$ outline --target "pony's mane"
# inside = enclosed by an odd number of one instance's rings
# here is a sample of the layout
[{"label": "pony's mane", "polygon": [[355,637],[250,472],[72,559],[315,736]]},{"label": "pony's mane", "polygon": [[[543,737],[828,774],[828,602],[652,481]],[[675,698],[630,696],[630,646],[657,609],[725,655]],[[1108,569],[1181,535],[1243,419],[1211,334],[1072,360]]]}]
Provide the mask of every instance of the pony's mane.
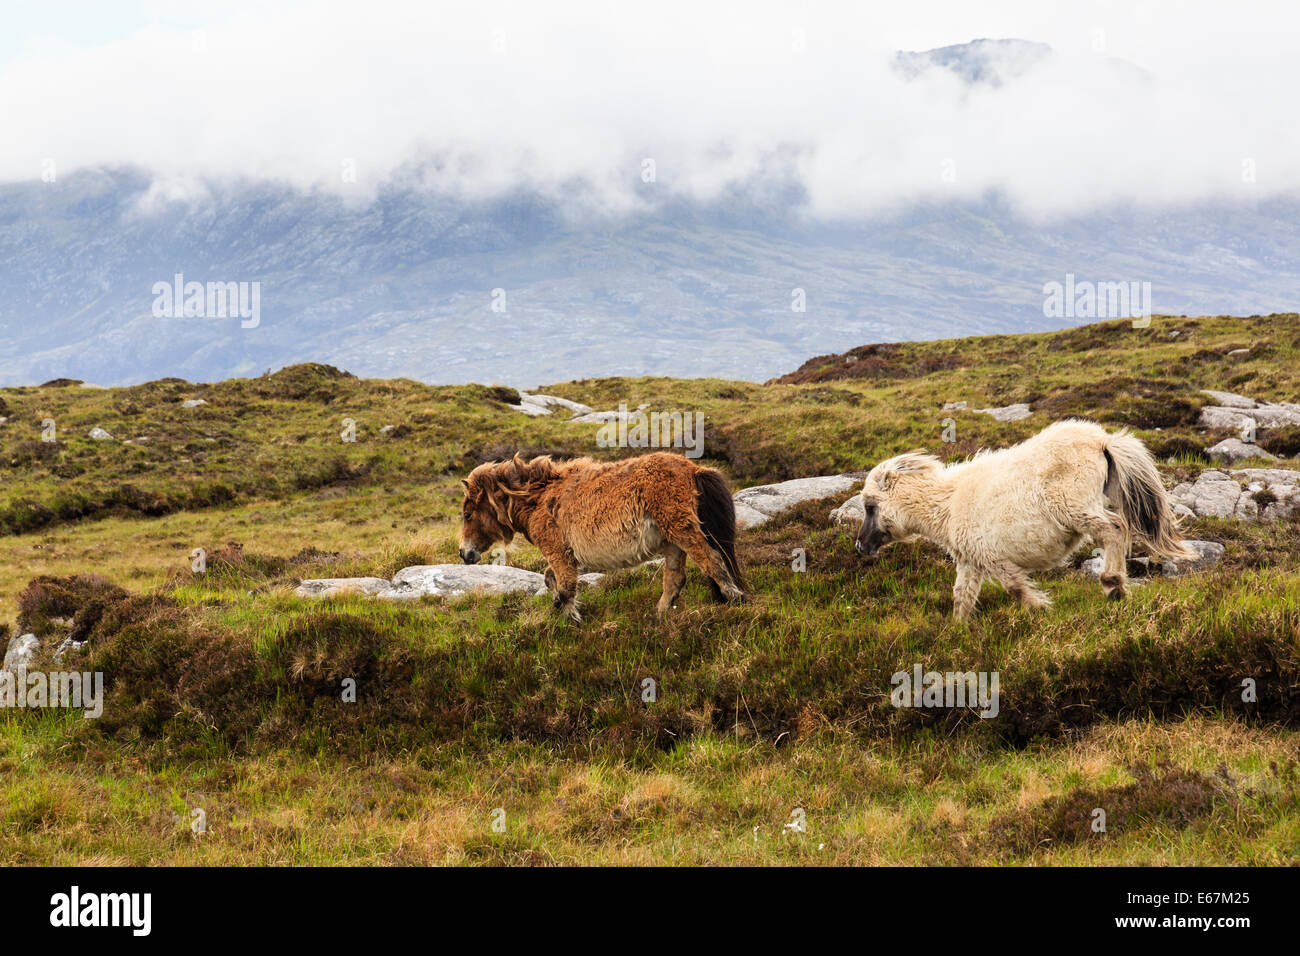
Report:
[{"label": "pony's mane", "polygon": [[923,450],[914,450],[895,457],[889,462],[888,471],[898,475],[918,473],[935,470],[942,468],[942,462],[938,457]]},{"label": "pony's mane", "polygon": [[523,497],[534,493],[564,470],[586,459],[557,464],[549,454],[525,460],[519,452],[510,459],[493,463],[476,471],[485,492],[490,496],[495,489],[513,497]]}]

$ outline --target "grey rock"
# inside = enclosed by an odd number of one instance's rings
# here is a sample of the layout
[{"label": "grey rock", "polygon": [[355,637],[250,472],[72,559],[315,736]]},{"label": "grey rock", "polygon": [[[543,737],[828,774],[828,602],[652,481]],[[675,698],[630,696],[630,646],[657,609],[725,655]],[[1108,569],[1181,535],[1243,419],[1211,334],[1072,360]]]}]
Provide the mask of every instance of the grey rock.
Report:
[{"label": "grey rock", "polygon": [[969,407],[967,401],[958,401],[956,402],[948,402],[944,404],[942,410],[946,411],[953,410],[965,410]]},{"label": "grey rock", "polygon": [[860,496],[855,495],[840,506],[830,512],[830,521],[832,525],[860,526],[865,517],[865,513]]},{"label": "grey rock", "polygon": [[[1277,468],[1247,468],[1228,471],[1209,469],[1202,472],[1193,483],[1180,483],[1170,493],[1176,512],[1185,516],[1231,518],[1269,521],[1282,520],[1300,507],[1300,471]],[[1256,496],[1265,490],[1270,498],[1262,506]]]},{"label": "grey rock", "polygon": [[803,501],[825,498],[850,489],[862,479],[862,473],[848,473],[839,475],[802,478],[779,483],[746,488],[735,494],[738,527],[745,529],[759,526]]},{"label": "grey rock", "polygon": [[[574,417],[592,413],[593,409],[589,406],[560,397],[520,391],[521,405],[528,405],[542,408],[545,414],[550,414],[554,408],[561,408],[571,412]],[[517,408],[520,406],[511,406]]]},{"label": "grey rock", "polygon": [[206,400],[202,399],[192,399],[182,402],[182,408],[193,408],[206,405],[208,404]]},{"label": "grey rock", "polygon": [[297,595],[307,597],[322,597],[346,594],[364,594],[373,595],[392,588],[392,581],[375,577],[359,577],[357,578],[335,578],[303,580],[296,589]]},{"label": "grey rock", "polygon": [[1000,422],[1014,422],[1030,417],[1032,412],[1028,404],[1022,403],[1016,403],[1011,405],[995,408],[974,409],[978,413],[989,414]]},{"label": "grey rock", "polygon": [[97,441],[115,440],[113,435],[101,427],[96,426],[88,433],[90,438]]},{"label": "grey rock", "polygon": [[[426,596],[454,597],[470,593],[503,594],[518,593],[541,594],[547,591],[544,576],[535,572],[503,565],[490,564],[468,565],[459,563],[405,567],[390,580],[374,577],[303,580],[295,592],[301,597],[326,597],[344,594],[359,594],[386,600],[417,599]],[[591,586],[604,576],[595,572],[579,576],[579,584]]]},{"label": "grey rock", "polygon": [[1277,456],[1271,454],[1257,444],[1245,442],[1237,438],[1228,438],[1206,449],[1206,453],[1211,459],[1231,463],[1250,457],[1275,460]]},{"label": "grey rock", "polygon": [[1239,431],[1245,423],[1252,422],[1259,428],[1270,428],[1279,426],[1300,424],[1300,409],[1291,406],[1291,403],[1279,404],[1267,404],[1261,403],[1249,409],[1215,406],[1206,406],[1201,409],[1199,421],[1202,426],[1213,428],[1230,428]]},{"label": "grey rock", "polygon": [[1195,540],[1188,540],[1184,543],[1197,552],[1197,557],[1189,560],[1165,560],[1161,566],[1161,572],[1167,576],[1178,576],[1190,572],[1206,570],[1218,564],[1225,553],[1224,545],[1214,542]]},{"label": "grey rock", "polygon": [[529,402],[522,402],[519,404],[514,404],[507,406],[512,409],[532,417],[544,416],[552,414],[551,409],[543,405]]},{"label": "grey rock", "polygon": [[[569,423],[588,424],[600,424],[613,423],[634,413],[630,411],[625,414],[616,409],[608,411],[591,411],[569,418]],[[649,404],[640,404],[635,411],[639,412],[649,408]]]},{"label": "grey rock", "polygon": [[1225,354],[1228,356],[1242,356],[1249,353],[1251,349],[1245,348],[1232,349]]},{"label": "grey rock", "polygon": [[493,564],[470,565],[458,564],[440,564],[404,568],[394,576],[392,583],[393,594],[383,593],[382,597],[418,597],[426,595],[453,596],[470,593],[508,594],[518,592],[536,593],[545,588],[543,575],[523,569]]},{"label": "grey rock", "polygon": [[1202,388],[1201,393],[1211,396],[1217,405],[1225,407],[1247,409],[1256,407],[1257,403],[1254,399],[1233,393]]},{"label": "grey rock", "polygon": [[33,634],[30,633],[16,636],[9,641],[6,650],[3,661],[2,669],[11,671],[20,667],[25,668],[30,665],[40,645],[40,640]]}]

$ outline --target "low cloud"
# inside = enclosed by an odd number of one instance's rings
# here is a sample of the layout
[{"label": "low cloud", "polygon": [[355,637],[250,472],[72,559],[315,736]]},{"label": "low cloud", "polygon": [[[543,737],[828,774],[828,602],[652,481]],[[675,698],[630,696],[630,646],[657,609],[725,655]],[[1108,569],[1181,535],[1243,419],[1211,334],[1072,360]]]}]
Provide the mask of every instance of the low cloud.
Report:
[{"label": "low cloud", "polygon": [[[156,175],[150,205],[203,197],[205,182],[268,178],[365,199],[387,183],[404,182],[471,199],[530,189],[610,214],[669,197],[711,201],[743,189],[774,188],[799,196],[813,216],[854,218],[926,199],[974,199],[996,191],[1030,217],[1077,213],[1104,204],[1247,200],[1300,190],[1300,128],[1293,121],[1292,48],[1283,25],[1298,16],[1279,4],[1238,4],[1226,12],[1197,4],[1090,7],[1088,14],[1049,17],[1032,4],[1007,3],[984,31],[962,4],[907,8],[928,35],[852,5],[564,4],[489,3],[466,9],[413,10],[379,2],[266,11],[256,6],[193,26],[147,25],[123,38],[71,47],[33,44],[0,67],[0,181],[38,180],[51,161],[59,176],[87,166],[138,166]],[[908,76],[894,67],[894,52],[910,38],[942,44],[988,35],[1018,35],[1052,44],[1052,56],[1009,65],[1005,83],[971,83],[946,68]]]}]

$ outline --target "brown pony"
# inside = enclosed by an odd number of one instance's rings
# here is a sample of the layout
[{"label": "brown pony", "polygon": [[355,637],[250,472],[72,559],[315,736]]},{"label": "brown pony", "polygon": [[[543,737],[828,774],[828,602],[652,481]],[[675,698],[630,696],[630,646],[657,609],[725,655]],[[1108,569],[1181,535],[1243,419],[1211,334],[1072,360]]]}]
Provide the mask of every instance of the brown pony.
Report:
[{"label": "brown pony", "polygon": [[507,544],[519,533],[540,549],[550,565],[545,577],[556,607],[579,622],[575,594],[580,571],[609,571],[637,565],[657,555],[663,557],[663,591],[657,607],[660,616],[672,607],[685,581],[685,561],[688,554],[709,577],[714,598],[729,603],[742,599],[744,586],[735,554],[735,516],[733,499],[721,474],[675,454],[660,452],[616,462],[600,463],[584,458],[558,463],[545,456],[526,461],[517,454],[513,460],[479,465],[466,480],[459,553],[464,562],[473,564],[496,543]]}]

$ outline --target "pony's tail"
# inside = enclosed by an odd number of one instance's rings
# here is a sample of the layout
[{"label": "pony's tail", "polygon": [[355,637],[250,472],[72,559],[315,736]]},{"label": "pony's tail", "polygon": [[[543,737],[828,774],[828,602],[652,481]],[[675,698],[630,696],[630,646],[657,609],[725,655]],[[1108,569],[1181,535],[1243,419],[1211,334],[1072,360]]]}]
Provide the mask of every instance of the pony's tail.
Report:
[{"label": "pony's tail", "polygon": [[1154,554],[1170,559],[1189,559],[1197,556],[1184,543],[1167,494],[1151,454],[1141,441],[1126,430],[1108,435],[1104,450],[1108,468],[1104,491],[1129,528],[1130,534],[1143,541]]},{"label": "pony's tail", "polygon": [[[697,514],[703,532],[710,545],[723,556],[727,568],[736,587],[742,591],[746,590],[735,551],[736,526],[734,501],[725,480],[717,470],[701,467],[694,476],[698,493]],[[712,589],[719,593],[716,584],[710,579]]]}]

